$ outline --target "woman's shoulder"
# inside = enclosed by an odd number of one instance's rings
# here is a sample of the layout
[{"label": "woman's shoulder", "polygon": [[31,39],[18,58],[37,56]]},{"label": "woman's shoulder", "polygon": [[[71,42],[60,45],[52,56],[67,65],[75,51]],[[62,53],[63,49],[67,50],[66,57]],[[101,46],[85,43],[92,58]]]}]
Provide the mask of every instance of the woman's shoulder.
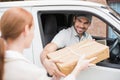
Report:
[{"label": "woman's shoulder", "polygon": [[[22,76],[26,75],[31,77],[31,76],[38,76],[39,77],[40,75],[46,74],[46,72],[44,68],[40,68],[40,67],[38,67],[37,65],[27,62],[23,60],[14,60],[14,61],[10,61],[10,62],[5,63],[5,69],[6,69],[6,71],[8,74],[11,74],[11,73],[14,74],[15,72],[16,74],[25,74]],[[10,73],[10,72],[12,72]],[[17,73],[16,72],[17,72]],[[38,76],[39,75],[39,76]]]}]

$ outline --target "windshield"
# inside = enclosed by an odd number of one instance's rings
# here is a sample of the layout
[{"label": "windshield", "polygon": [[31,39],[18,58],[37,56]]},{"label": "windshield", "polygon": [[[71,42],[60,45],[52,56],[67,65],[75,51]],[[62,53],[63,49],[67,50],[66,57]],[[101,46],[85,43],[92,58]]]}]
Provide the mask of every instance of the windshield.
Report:
[{"label": "windshield", "polygon": [[120,14],[116,12],[116,11],[109,7],[108,8],[109,10],[111,15],[113,15],[115,17],[120,21]]}]

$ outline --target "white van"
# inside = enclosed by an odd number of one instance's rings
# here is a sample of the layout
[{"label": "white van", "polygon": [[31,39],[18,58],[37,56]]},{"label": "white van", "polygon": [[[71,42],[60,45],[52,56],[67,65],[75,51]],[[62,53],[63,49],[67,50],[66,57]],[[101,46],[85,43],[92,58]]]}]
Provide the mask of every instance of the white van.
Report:
[{"label": "white van", "polygon": [[[21,7],[29,11],[33,16],[35,24],[35,36],[32,43],[30,48],[25,50],[25,56],[32,62],[40,67],[42,67],[40,60],[40,53],[43,49],[45,45],[51,41],[55,34],[61,30],[61,29],[69,27],[72,25],[72,19],[75,13],[83,13],[92,14],[92,16],[98,19],[104,23],[105,25],[106,26],[102,26],[97,25],[96,27],[100,27],[98,29],[101,27],[103,28],[107,26],[110,27],[112,32],[117,36],[114,38],[106,37],[94,36],[93,34],[93,38],[97,40],[102,40],[106,41],[106,46],[107,44],[110,48],[110,58],[100,62],[100,63],[97,64],[97,66],[90,68],[89,69],[82,72],[80,74],[77,79],[78,80],[120,80],[120,15],[115,12],[108,7],[104,5],[96,3],[84,1],[50,1],[44,0],[46,1],[25,1],[7,2],[0,2],[0,16],[8,9],[11,7]],[[102,32],[101,33],[102,35]]]}]

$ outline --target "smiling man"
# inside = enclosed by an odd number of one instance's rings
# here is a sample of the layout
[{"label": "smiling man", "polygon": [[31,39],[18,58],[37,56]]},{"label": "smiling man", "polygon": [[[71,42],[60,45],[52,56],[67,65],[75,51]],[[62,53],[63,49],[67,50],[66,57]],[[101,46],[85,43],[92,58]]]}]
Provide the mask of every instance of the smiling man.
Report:
[{"label": "smiling man", "polygon": [[47,54],[49,54],[49,53],[57,50],[57,49],[72,45],[72,44],[77,43],[83,40],[88,39],[92,40],[92,39],[91,35],[86,32],[86,31],[90,25],[91,23],[92,16],[88,14],[76,14],[73,18],[73,26],[70,27],[66,29],[61,30],[53,39],[51,42],[52,43],[47,44],[43,50],[41,56],[41,61],[44,66],[50,75],[52,75],[56,77],[60,77],[65,75],[61,73],[58,69],[56,65],[55,66],[56,61],[52,61],[47,59]]}]

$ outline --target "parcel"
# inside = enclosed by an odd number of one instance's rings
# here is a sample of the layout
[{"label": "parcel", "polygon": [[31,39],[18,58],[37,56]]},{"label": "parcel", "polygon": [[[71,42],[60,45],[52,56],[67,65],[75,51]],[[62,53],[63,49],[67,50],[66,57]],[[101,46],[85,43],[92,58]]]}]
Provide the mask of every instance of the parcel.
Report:
[{"label": "parcel", "polygon": [[84,54],[86,56],[86,60],[87,59],[94,57],[96,57],[98,58],[91,63],[97,63],[103,60],[108,58],[109,56],[109,47],[105,45],[99,43],[93,40],[85,40],[83,41],[82,41],[78,43],[72,45],[68,47],[66,47],[64,48],[51,53],[50,53],[47,55],[49,59],[58,60],[62,61],[62,63],[56,63],[57,66],[59,70],[63,73],[67,75],[73,70],[76,64],[80,57]]}]

